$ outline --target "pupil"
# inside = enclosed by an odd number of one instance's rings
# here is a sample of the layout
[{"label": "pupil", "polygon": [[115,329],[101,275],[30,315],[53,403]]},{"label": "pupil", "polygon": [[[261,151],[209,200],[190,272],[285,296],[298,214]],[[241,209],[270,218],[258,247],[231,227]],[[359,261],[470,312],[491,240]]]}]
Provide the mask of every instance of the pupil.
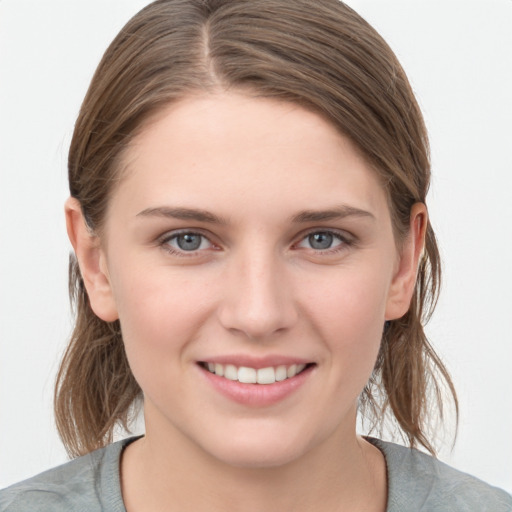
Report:
[{"label": "pupil", "polygon": [[194,234],[185,234],[177,236],[177,243],[180,249],[187,251],[191,251],[196,250],[200,247],[201,243],[201,236]]},{"label": "pupil", "polygon": [[326,232],[318,233],[309,235],[309,241],[312,248],[317,249],[327,249],[331,247],[333,240],[333,235]]}]

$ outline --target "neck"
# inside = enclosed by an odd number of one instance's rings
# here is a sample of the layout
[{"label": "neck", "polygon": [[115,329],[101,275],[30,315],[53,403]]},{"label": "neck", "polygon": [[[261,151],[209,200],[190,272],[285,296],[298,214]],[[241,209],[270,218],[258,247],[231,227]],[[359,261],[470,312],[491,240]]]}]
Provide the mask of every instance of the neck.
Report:
[{"label": "neck", "polygon": [[166,509],[172,504],[173,509],[221,511],[228,509],[244,512],[254,512],[264,510],[293,510],[297,512],[358,510],[382,512],[385,508],[386,492],[385,464],[382,454],[374,447],[355,434],[355,425],[350,436],[343,432],[336,432],[329,438],[295,460],[275,467],[254,468],[232,466],[216,459],[182,435],[164,435],[157,429],[153,429],[148,425],[146,429],[146,436],[128,446],[122,459],[122,479],[123,495],[127,511],[141,512]]}]

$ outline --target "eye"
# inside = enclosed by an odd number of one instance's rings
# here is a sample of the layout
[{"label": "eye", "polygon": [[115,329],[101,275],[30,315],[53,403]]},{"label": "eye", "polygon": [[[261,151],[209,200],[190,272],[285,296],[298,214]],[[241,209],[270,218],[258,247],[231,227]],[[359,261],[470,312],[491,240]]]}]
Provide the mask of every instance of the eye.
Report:
[{"label": "eye", "polygon": [[302,239],[297,246],[303,248],[308,248],[320,251],[325,251],[348,243],[346,239],[341,235],[332,231],[316,231],[309,234]]},{"label": "eye", "polygon": [[169,236],[162,240],[162,244],[171,252],[192,252],[211,248],[213,245],[204,235],[194,232],[181,232]]}]

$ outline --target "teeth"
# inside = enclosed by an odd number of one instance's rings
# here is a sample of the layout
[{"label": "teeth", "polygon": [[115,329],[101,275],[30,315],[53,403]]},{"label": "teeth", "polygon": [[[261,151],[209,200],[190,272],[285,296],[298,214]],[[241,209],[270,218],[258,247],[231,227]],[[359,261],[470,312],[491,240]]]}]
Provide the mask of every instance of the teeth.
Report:
[{"label": "teeth", "polygon": [[271,384],[275,383],[276,379],[275,370],[271,367],[267,367],[269,368],[258,369],[257,372],[257,383],[260,384]]},{"label": "teeth", "polygon": [[204,365],[210,372],[229,380],[238,381],[242,383],[251,384],[271,384],[282,381],[295,376],[306,368],[306,364],[295,364],[288,366],[282,365],[275,367],[270,367],[258,369],[247,367],[237,367],[230,364],[224,365],[217,363],[205,363]]},{"label": "teeth", "polygon": [[297,372],[297,365],[294,364],[289,367],[288,366],[287,373],[287,377],[290,378],[295,376]]},{"label": "teeth", "polygon": [[237,368],[233,365],[226,365],[224,371],[224,377],[230,380],[238,380],[238,373]]},{"label": "teeth", "polygon": [[257,381],[257,372],[255,369],[246,367],[240,367],[238,370],[238,381],[243,383],[252,384],[256,383]]},{"label": "teeth", "polygon": [[287,377],[287,370],[286,366],[279,366],[276,368],[275,375],[275,380],[278,381],[282,381],[286,379]]}]

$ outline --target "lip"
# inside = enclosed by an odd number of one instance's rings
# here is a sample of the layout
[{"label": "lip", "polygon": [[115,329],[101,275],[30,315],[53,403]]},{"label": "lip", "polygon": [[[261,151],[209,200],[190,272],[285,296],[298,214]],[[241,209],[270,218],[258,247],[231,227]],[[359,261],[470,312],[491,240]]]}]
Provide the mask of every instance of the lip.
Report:
[{"label": "lip", "polygon": [[[285,400],[301,388],[311,376],[316,366],[315,364],[310,364],[299,374],[291,378],[271,384],[247,384],[234,381],[221,377],[210,372],[198,363],[197,367],[209,385],[216,391],[233,402],[250,407],[264,407],[273,405]],[[251,367],[257,369],[272,366],[299,364],[307,364],[303,360],[293,359],[271,358],[272,364],[268,364],[269,359],[261,359],[256,361],[251,358],[247,359],[241,358],[232,359],[223,357],[216,359],[217,358],[207,359],[208,362],[223,364],[231,364]],[[242,364],[242,359],[246,364]]]},{"label": "lip", "polygon": [[290,366],[294,364],[310,364],[315,362],[313,361],[294,357],[282,356],[275,356],[255,357],[241,354],[237,355],[233,354],[234,355],[218,356],[209,357],[197,362],[216,363],[225,365],[230,364],[239,367],[243,366],[256,369],[260,369],[269,367],[286,366]]}]

